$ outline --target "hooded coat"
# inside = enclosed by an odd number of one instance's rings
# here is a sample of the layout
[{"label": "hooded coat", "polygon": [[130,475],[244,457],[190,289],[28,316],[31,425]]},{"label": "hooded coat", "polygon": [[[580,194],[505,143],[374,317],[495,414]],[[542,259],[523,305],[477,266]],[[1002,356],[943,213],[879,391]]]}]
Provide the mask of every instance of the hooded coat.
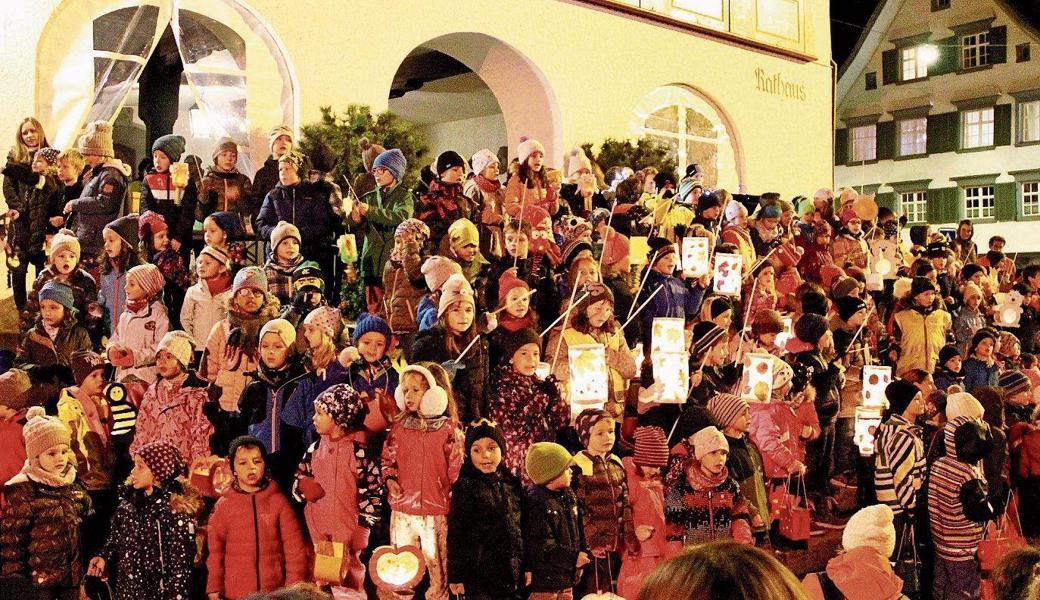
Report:
[{"label": "hooded coat", "polygon": [[[825,571],[827,576],[847,600],[898,600],[906,598],[902,593],[903,582],[894,572],[889,560],[872,547],[860,546],[838,555],[829,561]],[[810,574],[803,581],[803,586],[810,600],[827,600],[819,578],[816,574]]]},{"label": "hooded coat", "polygon": [[102,231],[105,226],[120,216],[127,190],[128,178],[132,172],[131,167],[117,159],[112,158],[93,171],[93,176],[85,185],[79,198],[72,201],[74,218],[72,228],[76,237],[80,240],[82,256],[98,256],[102,249]]}]

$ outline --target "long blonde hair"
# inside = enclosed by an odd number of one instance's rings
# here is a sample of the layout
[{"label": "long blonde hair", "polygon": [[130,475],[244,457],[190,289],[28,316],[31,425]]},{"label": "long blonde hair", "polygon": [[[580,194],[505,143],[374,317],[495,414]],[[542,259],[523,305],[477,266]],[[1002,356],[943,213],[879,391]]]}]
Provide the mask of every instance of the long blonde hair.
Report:
[{"label": "long blonde hair", "polygon": [[33,158],[33,151],[23,142],[21,130],[25,123],[32,123],[37,130],[39,139],[38,148],[48,147],[49,143],[47,139],[42,125],[39,120],[34,117],[26,117],[17,126],[15,138],[15,143],[12,149],[12,156],[15,162],[24,163],[30,163]]},{"label": "long blonde hair", "polygon": [[647,577],[639,594],[639,600],[708,600],[716,598],[731,598],[735,600],[809,600],[797,577],[772,555],[752,546],[733,542],[713,542],[695,546],[690,550],[664,563]]}]

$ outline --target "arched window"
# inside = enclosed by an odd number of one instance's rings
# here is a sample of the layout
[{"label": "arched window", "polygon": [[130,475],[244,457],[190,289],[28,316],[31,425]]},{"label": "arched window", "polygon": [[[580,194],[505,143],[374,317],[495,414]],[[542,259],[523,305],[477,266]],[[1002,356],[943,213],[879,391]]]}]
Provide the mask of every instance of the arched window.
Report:
[{"label": "arched window", "polygon": [[670,85],[657,88],[645,97],[635,109],[633,127],[640,135],[648,135],[670,148],[680,170],[691,164],[698,164],[704,175],[704,185],[708,188],[724,187],[732,191],[738,191],[742,182],[742,170],[735,142],[725,119],[710,101],[687,86]]}]

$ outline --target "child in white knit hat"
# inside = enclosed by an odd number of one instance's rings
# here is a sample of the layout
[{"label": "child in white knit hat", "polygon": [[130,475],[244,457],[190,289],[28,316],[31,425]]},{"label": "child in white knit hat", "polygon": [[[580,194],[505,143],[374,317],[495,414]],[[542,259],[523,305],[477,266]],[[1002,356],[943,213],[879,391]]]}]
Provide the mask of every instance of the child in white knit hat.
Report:
[{"label": "child in white knit hat", "polygon": [[116,380],[123,381],[129,377],[135,377],[150,385],[156,381],[155,361],[159,342],[169,329],[169,321],[166,308],[162,301],[162,290],[166,282],[157,267],[151,264],[141,264],[127,271],[125,288],[126,296],[126,306],[109,340],[106,353],[110,362],[117,367]]},{"label": "child in white knit hat", "polygon": [[893,570],[889,558],[896,548],[896,532],[893,523],[893,512],[887,505],[877,504],[860,509],[846,524],[842,538],[843,551],[828,562],[824,572],[808,574],[803,581],[803,585],[810,600],[823,600],[828,597],[824,590],[831,586],[836,587],[843,597],[852,600],[896,600],[906,597],[902,595],[903,582]]}]

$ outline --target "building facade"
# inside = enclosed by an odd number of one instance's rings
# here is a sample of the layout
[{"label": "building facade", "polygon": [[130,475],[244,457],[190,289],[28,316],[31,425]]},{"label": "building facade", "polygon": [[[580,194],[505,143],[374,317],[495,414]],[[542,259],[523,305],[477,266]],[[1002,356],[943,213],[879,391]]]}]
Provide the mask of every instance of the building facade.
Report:
[{"label": "building facade", "polygon": [[975,239],[983,252],[989,236],[1001,234],[1008,240],[1004,250],[1014,256],[1040,252],[1040,236],[1035,234],[1040,216],[1040,59],[1036,24],[1040,17],[1006,0],[882,0],[848,61],[842,67],[837,85],[835,183],[874,193],[879,203],[907,215],[911,224],[928,222],[952,228],[964,218],[975,224]]}]

